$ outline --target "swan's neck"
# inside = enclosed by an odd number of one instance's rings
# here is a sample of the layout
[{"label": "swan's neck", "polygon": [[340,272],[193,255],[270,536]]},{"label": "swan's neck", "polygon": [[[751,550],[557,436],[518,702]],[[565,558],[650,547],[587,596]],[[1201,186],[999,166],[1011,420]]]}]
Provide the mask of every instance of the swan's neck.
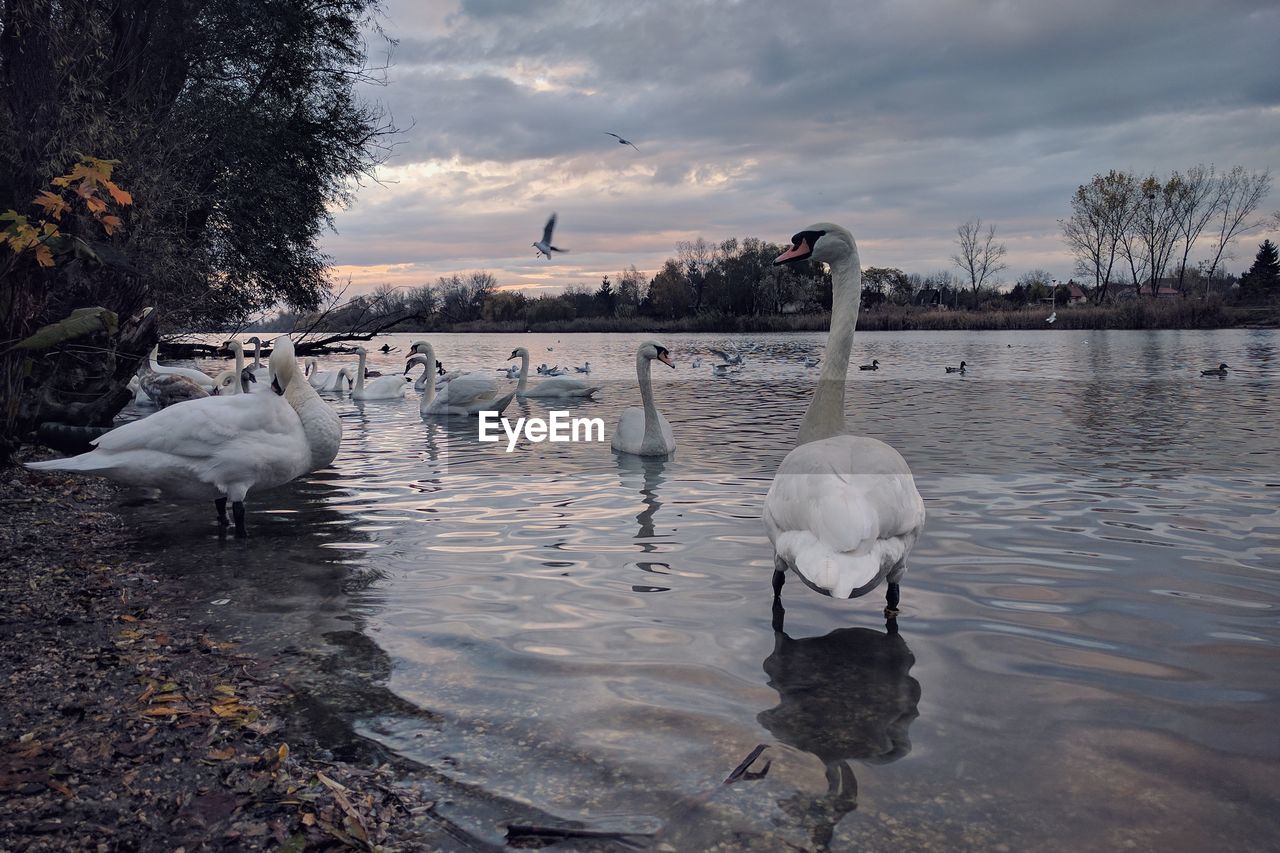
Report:
[{"label": "swan's neck", "polygon": [[819,383],[801,424],[798,440],[799,445],[828,438],[843,433],[845,384],[860,304],[861,278],[859,261],[855,249],[850,257],[840,259],[832,263],[833,288],[833,305],[830,329]]},{"label": "swan's neck", "polygon": [[261,368],[261,354],[262,342],[259,340],[255,342],[254,360],[253,367],[256,370]]},{"label": "swan's neck", "polygon": [[366,359],[366,353],[362,351],[358,353],[358,364],[355,388],[357,390],[363,390],[365,385]]},{"label": "swan's neck", "polygon": [[517,393],[523,393],[526,388],[528,376],[528,372],[530,361],[529,355],[527,353],[521,356],[521,367],[519,377],[519,381],[517,389]]},{"label": "swan's neck", "polygon": [[436,361],[433,349],[428,345],[422,355],[425,359],[422,390],[423,394],[420,403],[420,409],[429,406],[434,400],[436,393],[434,370]]},{"label": "swan's neck", "polygon": [[651,360],[638,354],[636,358],[636,366],[645,420],[644,433],[641,447],[646,447],[660,445],[662,441],[662,433],[657,409],[654,402],[651,384]]},{"label": "swan's neck", "polygon": [[236,393],[242,393],[243,389],[241,385],[244,368],[244,353],[242,347],[238,346],[234,349],[235,357],[236,382],[234,387],[237,389]]}]

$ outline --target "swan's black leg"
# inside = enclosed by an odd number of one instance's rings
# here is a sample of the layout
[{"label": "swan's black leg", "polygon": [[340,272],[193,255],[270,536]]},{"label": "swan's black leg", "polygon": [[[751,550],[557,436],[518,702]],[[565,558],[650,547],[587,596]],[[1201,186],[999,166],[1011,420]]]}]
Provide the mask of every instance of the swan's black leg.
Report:
[{"label": "swan's black leg", "polygon": [[245,525],[245,511],[243,501],[237,501],[232,503],[232,507],[235,526],[235,533],[237,537],[245,537],[247,533]]},{"label": "swan's black leg", "polygon": [[215,505],[218,517],[219,526],[224,528],[228,526],[229,522],[226,512],[227,497],[223,496],[215,500]]},{"label": "swan's black leg", "polygon": [[775,599],[780,597],[781,591],[786,579],[786,568],[781,560],[775,560],[775,569],[772,580],[772,586]]},{"label": "swan's black leg", "polygon": [[900,598],[900,592],[899,583],[887,583],[887,590],[886,594],[887,604],[885,610],[885,615],[886,619],[894,619],[898,614],[898,606]]}]

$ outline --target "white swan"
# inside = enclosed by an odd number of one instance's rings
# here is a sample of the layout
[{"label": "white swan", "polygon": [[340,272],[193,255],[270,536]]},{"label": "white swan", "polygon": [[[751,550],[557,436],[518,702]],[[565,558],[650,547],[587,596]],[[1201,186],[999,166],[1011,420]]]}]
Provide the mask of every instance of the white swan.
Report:
[{"label": "white swan", "polygon": [[347,368],[341,368],[336,372],[321,372],[316,358],[310,358],[309,362],[311,369],[308,379],[309,384],[318,391],[339,392],[347,390],[352,386],[353,382],[351,375]]},{"label": "white swan", "polygon": [[539,382],[532,386],[528,386],[529,351],[525,348],[521,347],[514,349],[508,360],[521,358],[521,368],[516,392],[517,396],[542,398],[551,397],[589,397],[599,390],[599,386],[594,386],[570,377],[553,377]]},{"label": "white swan", "polygon": [[239,375],[232,369],[225,369],[215,377],[215,387],[211,394],[225,396],[247,393],[244,388],[248,383],[257,381],[252,374],[247,372]]},{"label": "white swan", "polygon": [[[448,415],[465,416],[476,415],[481,411],[502,413],[515,396],[515,390],[499,398],[497,381],[486,374],[468,373],[452,379],[439,389],[431,381],[425,382],[419,408],[420,415]],[[422,364],[426,367],[425,374],[430,375],[436,363],[434,351],[429,343],[419,342],[414,345],[415,354],[408,359],[406,371],[416,364]]]},{"label": "white swan", "polygon": [[657,409],[653,397],[650,372],[651,362],[656,359],[674,369],[674,364],[667,349],[657,342],[649,341],[639,345],[636,357],[636,368],[643,406],[631,406],[623,411],[615,429],[611,445],[615,451],[642,456],[665,456],[675,451],[676,443],[670,425]]},{"label": "white swan", "polygon": [[382,400],[399,399],[404,397],[407,380],[402,375],[380,376],[366,382],[366,364],[367,352],[364,347],[358,346],[355,350],[358,355],[358,364],[355,385],[351,392],[351,400]]},{"label": "white swan", "polygon": [[834,295],[831,326],[818,386],[801,424],[797,447],[782,460],[764,503],[765,528],[777,554],[773,584],[777,597],[789,568],[815,590],[841,599],[861,596],[887,580],[886,617],[896,616],[900,581],[906,570],[905,559],[923,527],[926,512],[907,463],[895,449],[873,438],[844,434],[844,388],[860,301],[861,275],[856,243],[848,230],[829,223],[818,223],[794,235],[791,248],[776,259],[775,264],[812,259],[831,264]]},{"label": "white swan", "polygon": [[238,535],[244,535],[244,498],[250,490],[277,487],[332,461],[341,439],[341,425],[336,413],[303,380],[287,337],[278,340],[271,358],[272,394],[214,396],[177,404],[146,418],[123,425],[93,441],[95,450],[75,457],[27,464],[31,469],[75,471],[97,475],[132,485],[155,488],[180,498],[214,500],[220,523],[226,525],[226,502],[231,501]]},{"label": "white swan", "polygon": [[235,359],[235,370],[237,374],[243,377],[242,384],[243,393],[263,392],[270,381],[270,376],[261,381],[257,373],[251,368],[246,368],[244,361],[244,353],[242,344],[238,340],[232,339],[223,342],[222,348],[230,350],[233,354]]},{"label": "white swan", "polygon": [[212,391],[215,385],[214,379],[201,371],[189,368],[162,365],[157,362],[159,347],[157,343],[150,353],[148,359],[150,370],[154,373],[161,376],[168,375],[183,377],[195,383],[207,391]]}]

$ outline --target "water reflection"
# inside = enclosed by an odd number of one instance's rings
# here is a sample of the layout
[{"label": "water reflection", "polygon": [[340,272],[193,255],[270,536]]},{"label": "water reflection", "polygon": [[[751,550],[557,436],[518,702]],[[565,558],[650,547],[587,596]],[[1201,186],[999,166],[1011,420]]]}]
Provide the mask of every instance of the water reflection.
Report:
[{"label": "water reflection", "polygon": [[816,755],[826,768],[827,792],[816,800],[801,792],[779,802],[783,810],[810,829],[815,846],[828,846],[836,826],[845,815],[857,808],[858,784],[849,760],[885,765],[901,759],[911,751],[908,729],[917,716],[922,687],[909,673],[916,660],[898,631],[896,620],[888,620],[885,632],[867,628],[842,628],[821,637],[792,639],[783,628],[785,612],[780,602],[775,600],[773,614],[774,650],[762,665],[780,699],[778,706],[760,713],[757,719],[778,741]]}]

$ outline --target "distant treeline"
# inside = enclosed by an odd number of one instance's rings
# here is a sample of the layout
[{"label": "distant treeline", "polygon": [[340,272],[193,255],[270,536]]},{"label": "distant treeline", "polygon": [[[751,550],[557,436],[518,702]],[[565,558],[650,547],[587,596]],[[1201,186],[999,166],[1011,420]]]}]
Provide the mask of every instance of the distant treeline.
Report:
[{"label": "distant treeline", "polygon": [[[752,238],[726,240],[716,246],[702,239],[678,244],[677,251],[652,278],[630,266],[615,277],[605,276],[595,289],[570,284],[563,292],[530,297],[520,291],[502,290],[488,271],[442,277],[435,283],[412,288],[384,287],[313,313],[279,315],[262,326],[267,330],[318,333],[389,331],[630,331],[653,330],[731,332],[824,330],[832,299],[831,277],[816,263],[795,268],[773,266],[772,261],[785,247]],[[1258,285],[1260,265],[1275,248],[1266,243],[1242,287],[1235,277],[1219,275],[1202,282],[1196,269],[1183,273],[1207,299],[1182,299],[1173,288],[1159,287],[1156,297],[1113,283],[1101,298],[1093,286],[1054,282],[1044,270],[1027,271],[1007,292],[992,286],[974,287],[946,270],[923,275],[874,266],[864,270],[860,329],[996,329],[1043,328],[1049,313],[1057,312],[1057,328],[1154,328],[1230,326],[1271,316],[1268,311],[1240,312],[1231,307],[1238,304],[1267,305],[1280,298],[1280,287]]]}]

